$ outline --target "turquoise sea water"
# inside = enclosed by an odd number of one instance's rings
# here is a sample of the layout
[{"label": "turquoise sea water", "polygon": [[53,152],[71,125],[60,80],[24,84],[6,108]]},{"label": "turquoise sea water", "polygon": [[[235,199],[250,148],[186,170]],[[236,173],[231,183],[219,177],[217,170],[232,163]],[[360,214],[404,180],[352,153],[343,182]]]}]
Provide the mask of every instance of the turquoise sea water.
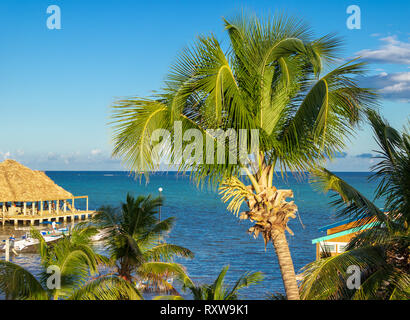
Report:
[{"label": "turquoise sea water", "polygon": [[[46,172],[48,176],[65,189],[76,195],[89,195],[89,209],[96,209],[103,205],[117,206],[124,200],[128,192],[134,195],[145,194],[158,195],[158,188],[162,187],[165,201],[162,211],[162,217],[176,216],[176,223],[167,241],[189,248],[196,256],[191,260],[178,260],[185,265],[191,277],[198,282],[208,283],[213,281],[223,266],[229,264],[230,268],[226,278],[230,281],[234,281],[245,271],[262,271],[265,275],[265,280],[260,284],[244,290],[241,298],[256,299],[265,299],[267,294],[274,292],[284,292],[281,276],[274,251],[270,243],[265,251],[262,237],[255,239],[246,233],[251,224],[246,221],[241,221],[227,210],[216,191],[206,187],[200,189],[186,176],[172,172],[151,174],[149,182],[137,180],[125,172]],[[286,183],[278,177],[275,185],[280,188],[291,188],[294,192],[294,200],[298,207],[302,225],[298,218],[291,221],[289,225],[296,235],[288,237],[294,265],[297,270],[315,259],[315,248],[311,240],[324,234],[317,229],[336,220],[334,209],[329,206],[330,196],[315,191],[306,179],[299,179],[289,176]],[[371,200],[376,184],[367,180],[369,173],[345,173],[338,173],[338,175],[354,186]],[[34,255],[22,255],[13,260],[34,272],[38,271],[38,257]]]}]

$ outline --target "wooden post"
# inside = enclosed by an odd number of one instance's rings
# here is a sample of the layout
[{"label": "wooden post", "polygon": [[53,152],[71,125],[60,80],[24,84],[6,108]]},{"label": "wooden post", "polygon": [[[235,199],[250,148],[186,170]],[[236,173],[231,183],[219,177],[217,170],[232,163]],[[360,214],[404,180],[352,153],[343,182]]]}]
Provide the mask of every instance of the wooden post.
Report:
[{"label": "wooden post", "polygon": [[43,211],[44,207],[43,201],[40,201],[40,215],[42,216],[43,215]]},{"label": "wooden post", "polygon": [[23,213],[25,217],[27,214],[27,204],[25,201],[23,204]]},{"label": "wooden post", "polygon": [[32,214],[34,217],[35,213],[35,206],[36,206],[34,201],[33,203],[32,201]]},{"label": "wooden post", "polygon": [[2,208],[2,224],[4,227],[5,223],[5,213],[6,211],[5,204],[3,201]]},{"label": "wooden post", "polygon": [[52,201],[48,201],[48,211],[51,216],[51,207]]},{"label": "wooden post", "polygon": [[87,195],[86,200],[86,210],[88,213],[89,209],[89,200]]},{"label": "wooden post", "polygon": [[59,200],[56,200],[56,210],[58,215],[59,213],[60,209],[59,211],[60,208],[59,207],[60,203]]},{"label": "wooden post", "polygon": [[5,261],[8,261],[6,262],[10,261],[10,240],[8,239],[6,239],[5,250]]},{"label": "wooden post", "polygon": [[67,204],[66,200],[63,200],[63,210],[65,214],[67,210]]}]

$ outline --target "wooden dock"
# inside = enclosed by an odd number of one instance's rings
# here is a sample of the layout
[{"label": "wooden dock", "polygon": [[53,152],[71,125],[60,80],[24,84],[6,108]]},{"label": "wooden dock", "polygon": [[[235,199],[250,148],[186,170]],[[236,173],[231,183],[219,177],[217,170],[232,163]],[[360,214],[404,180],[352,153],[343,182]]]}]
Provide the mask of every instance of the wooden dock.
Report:
[{"label": "wooden dock", "polygon": [[9,216],[7,215],[2,216],[0,212],[0,221],[3,226],[7,223],[12,224],[16,226],[20,223],[24,225],[30,224],[31,225],[39,224],[46,221],[51,222],[51,221],[62,222],[68,222],[66,221],[72,222],[76,220],[84,220],[92,218],[97,212],[95,211],[83,211],[77,210],[79,211],[73,211],[56,213],[50,213],[45,211],[42,215],[24,215],[22,214]]}]

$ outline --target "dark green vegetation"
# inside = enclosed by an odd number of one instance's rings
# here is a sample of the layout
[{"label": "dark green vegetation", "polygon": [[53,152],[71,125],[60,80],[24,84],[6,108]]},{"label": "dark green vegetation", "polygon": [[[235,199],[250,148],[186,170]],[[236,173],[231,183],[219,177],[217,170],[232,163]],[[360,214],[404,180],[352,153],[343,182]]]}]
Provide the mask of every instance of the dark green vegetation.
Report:
[{"label": "dark green vegetation", "polygon": [[[375,200],[382,199],[384,203],[384,208],[380,209],[375,204],[334,174],[324,169],[315,169],[313,181],[324,191],[331,190],[335,192],[335,199],[332,204],[338,208],[340,217],[354,217],[358,219],[365,218],[358,226],[365,224],[374,219],[377,223],[374,227],[364,230],[351,240],[345,252],[337,256],[324,258],[305,266],[304,271],[305,278],[301,286],[303,299],[410,299],[410,258],[409,254],[410,244],[409,222],[410,216],[410,136],[408,131],[400,132],[393,128],[374,111],[368,111],[368,118],[372,126],[376,140],[380,149],[377,156],[378,162],[372,168],[373,174],[371,178],[379,181],[378,187],[375,192]],[[360,288],[356,289],[347,288],[348,268],[351,264],[359,267],[361,272]]]},{"label": "dark green vegetation", "polygon": [[[21,300],[27,299],[32,300],[38,299],[42,300],[55,299],[91,300],[100,299],[142,299],[141,295],[132,284],[117,276],[98,276],[98,267],[106,263],[107,259],[95,252],[90,238],[98,232],[95,228],[79,223],[72,231],[71,235],[51,244],[47,244],[40,233],[33,229],[33,236],[40,240],[39,249],[41,257],[42,272],[39,280],[34,277],[30,272],[19,266],[10,262],[0,261],[0,292],[6,295],[6,299]],[[60,274],[60,280],[52,281],[52,277],[57,269]],[[46,273],[49,267],[53,268],[52,272]]]}]

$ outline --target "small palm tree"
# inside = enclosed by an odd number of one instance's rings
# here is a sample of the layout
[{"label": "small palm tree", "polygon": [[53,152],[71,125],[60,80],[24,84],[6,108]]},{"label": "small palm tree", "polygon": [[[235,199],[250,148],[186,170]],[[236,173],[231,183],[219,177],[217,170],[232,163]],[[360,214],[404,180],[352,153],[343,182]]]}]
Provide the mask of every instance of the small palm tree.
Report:
[{"label": "small palm tree", "polygon": [[142,283],[147,282],[146,289],[154,290],[161,289],[173,291],[173,287],[167,282],[167,278],[184,272],[183,266],[172,261],[174,257],[192,258],[194,253],[183,247],[162,241],[164,233],[169,232],[173,226],[174,218],[169,218],[159,221],[157,217],[159,208],[162,204],[162,199],[140,196],[135,198],[127,194],[126,203],[122,204],[120,211],[109,207],[103,207],[94,218],[94,222],[99,229],[106,231],[103,240],[106,244],[109,255],[107,266],[116,269],[110,274],[116,274],[127,281]]},{"label": "small palm tree", "polygon": [[[42,270],[39,279],[22,267],[10,262],[0,261],[0,292],[6,295],[6,299],[21,300],[33,300],[64,299],[87,300],[122,299],[142,299],[141,295],[136,288],[119,277],[107,276],[93,278],[97,273],[98,264],[105,259],[95,253],[92,247],[90,237],[95,233],[95,229],[82,224],[77,226],[71,231],[71,235],[51,244],[47,244],[41,234],[36,230],[32,229],[32,235],[39,240],[40,253]],[[50,267],[53,267],[52,273],[59,272],[59,281],[50,284]]]},{"label": "small palm tree", "polygon": [[[229,265],[223,268],[213,284],[205,284],[197,285],[186,275],[182,278],[183,288],[184,290],[188,289],[191,293],[194,300],[238,300],[238,296],[239,290],[256,284],[263,280],[263,274],[260,272],[250,273],[246,273],[241,276],[232,287],[225,286],[225,276],[229,268]],[[157,300],[182,300],[183,298],[177,294],[173,296],[158,296],[154,298]]]},{"label": "small palm tree", "polygon": [[[39,281],[32,273],[20,266],[10,262],[0,261],[0,293],[5,294],[7,300],[42,300],[59,299],[63,298],[69,300],[142,300],[142,296],[135,287],[128,282],[118,277],[109,277],[109,276],[87,281],[80,283],[76,281],[72,284],[67,281],[68,275],[65,271],[65,286],[73,288],[70,292],[64,295],[56,294],[56,289],[49,289],[44,281]],[[76,273],[71,273],[74,278],[78,276]]]},{"label": "small palm tree", "polygon": [[59,299],[59,297],[66,297],[70,295],[76,287],[80,286],[87,281],[90,276],[96,275],[98,271],[99,257],[95,252],[91,244],[90,237],[95,234],[95,230],[84,225],[78,225],[73,228],[71,236],[67,236],[53,243],[47,243],[39,231],[33,228],[31,231],[32,236],[39,240],[39,247],[41,262],[43,269],[40,277],[40,281],[45,284],[50,276],[46,270],[51,266],[57,266],[61,275],[61,288],[52,289],[54,299]]},{"label": "small palm tree", "polygon": [[[340,209],[339,216],[352,217],[363,220],[356,225],[359,227],[375,220],[375,226],[362,231],[351,240],[343,254],[318,260],[304,267],[304,279],[301,286],[303,299],[410,299],[410,257],[409,253],[410,243],[410,134],[405,131],[401,133],[393,128],[374,111],[368,111],[368,117],[373,128],[377,142],[381,150],[377,152],[379,161],[372,169],[373,173],[371,179],[377,179],[379,183],[375,193],[375,200],[384,200],[384,211],[380,210],[377,205],[340,178],[325,169],[315,169],[313,181],[324,191],[332,190],[336,192],[336,199],[331,203]],[[347,268],[352,265],[359,266],[361,271],[361,284],[359,289],[348,289],[347,284]]]},{"label": "small palm tree", "polygon": [[[135,172],[158,170],[160,158],[170,159],[173,164],[179,164],[179,171],[190,171],[198,183],[208,179],[215,185],[220,185],[223,201],[229,202],[228,209],[238,214],[244,204],[248,209],[240,216],[256,223],[249,231],[256,236],[261,234],[266,244],[271,241],[275,249],[288,299],[299,299],[299,290],[285,232],[293,233],[288,226],[289,219],[294,218],[297,207],[293,202],[287,202],[286,198],[294,197],[291,190],[277,190],[273,183],[276,166],[284,173],[290,171],[302,173],[331,157],[344,147],[344,140],[352,134],[354,126],[360,121],[364,109],[374,102],[374,94],[369,90],[358,86],[354,76],[364,74],[364,65],[353,60],[335,68],[340,41],[330,34],[313,40],[309,27],[302,21],[284,16],[276,16],[272,19],[262,20],[256,18],[242,17],[230,21],[224,20],[229,44],[225,49],[213,35],[199,37],[197,42],[179,56],[165,84],[165,88],[151,98],[138,98],[121,101],[113,108],[114,150],[112,155],[122,157],[125,164]],[[182,141],[182,133],[194,128],[202,134],[202,141],[213,142],[194,145],[194,155],[191,141]],[[155,129],[164,129],[174,136],[174,143],[169,144],[170,137],[164,135],[162,141],[156,142],[152,139]],[[249,144],[244,146],[242,141],[251,141],[253,132],[258,132],[257,148]],[[239,177],[245,173],[250,185],[246,186]],[[330,70],[327,74],[322,73],[325,66]]]}]

